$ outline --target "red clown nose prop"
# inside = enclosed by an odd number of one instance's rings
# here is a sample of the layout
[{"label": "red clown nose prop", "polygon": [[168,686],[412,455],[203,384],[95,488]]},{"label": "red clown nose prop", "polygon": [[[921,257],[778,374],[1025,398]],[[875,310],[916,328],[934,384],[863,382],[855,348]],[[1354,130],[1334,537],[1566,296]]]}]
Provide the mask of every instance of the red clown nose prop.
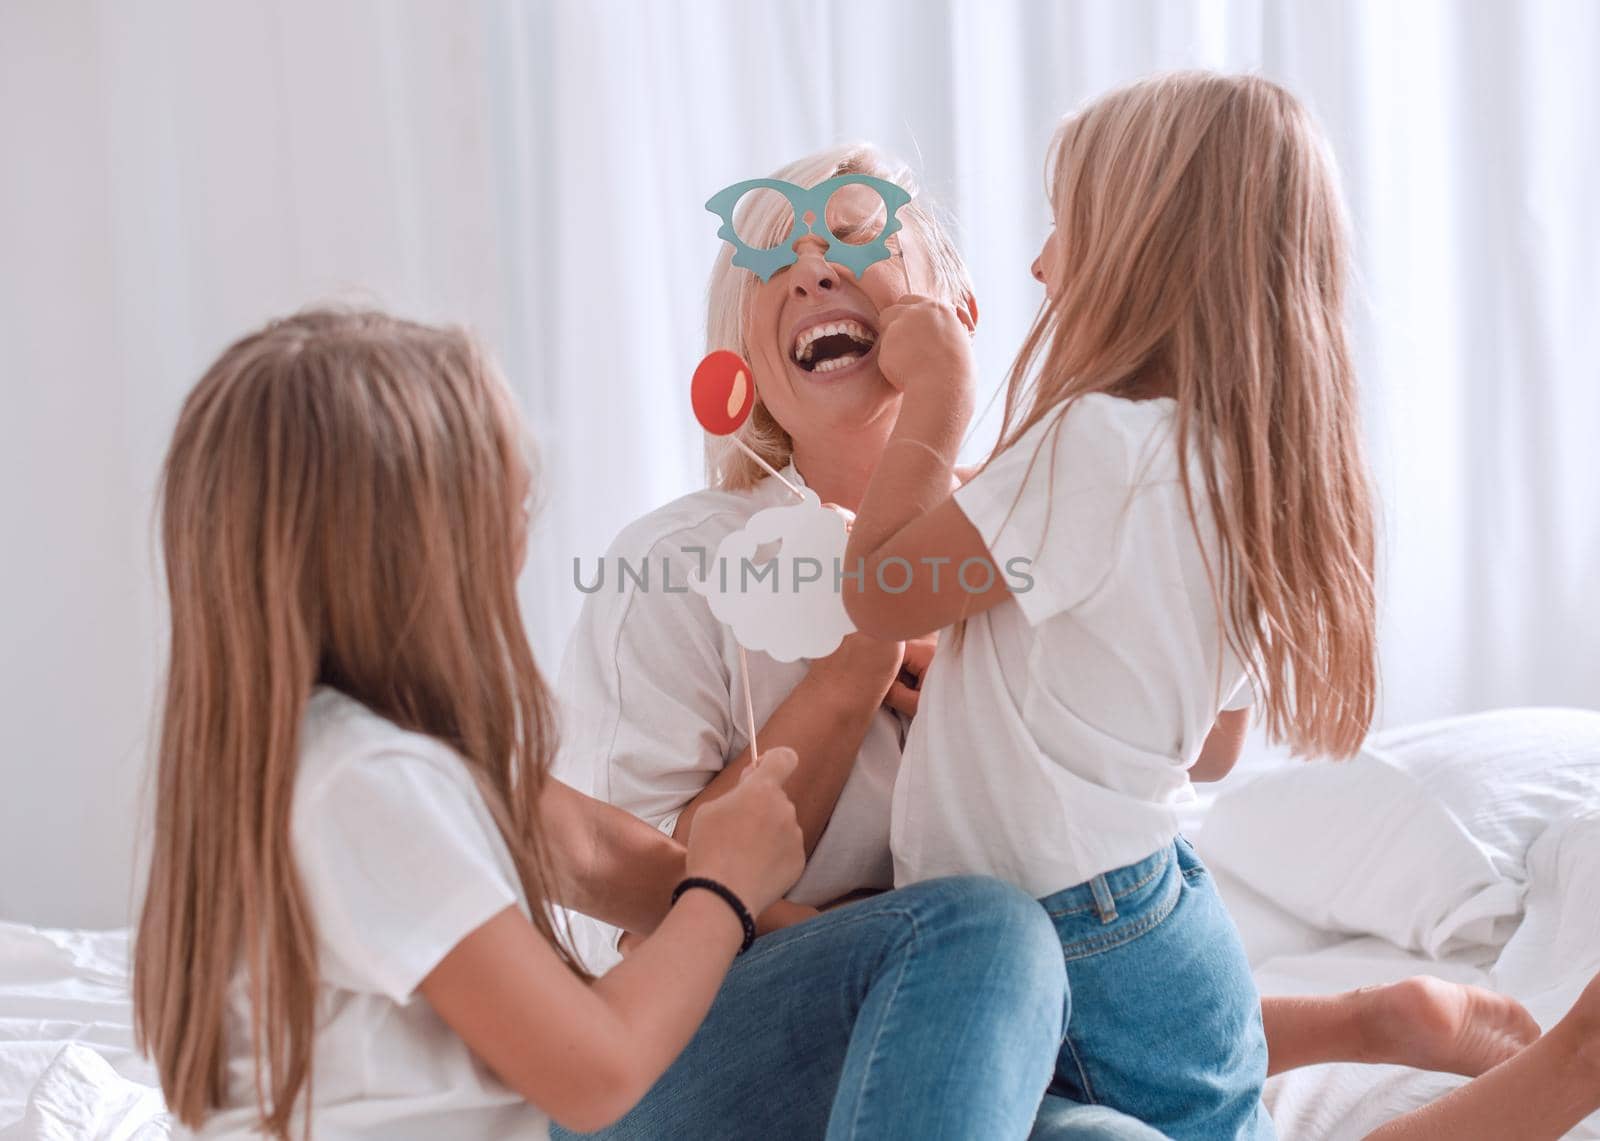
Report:
[{"label": "red clown nose prop", "polygon": [[691,399],[696,418],[707,433],[719,436],[731,435],[741,427],[753,409],[755,391],[749,366],[741,356],[729,350],[715,350],[703,359],[694,372],[691,384]]}]

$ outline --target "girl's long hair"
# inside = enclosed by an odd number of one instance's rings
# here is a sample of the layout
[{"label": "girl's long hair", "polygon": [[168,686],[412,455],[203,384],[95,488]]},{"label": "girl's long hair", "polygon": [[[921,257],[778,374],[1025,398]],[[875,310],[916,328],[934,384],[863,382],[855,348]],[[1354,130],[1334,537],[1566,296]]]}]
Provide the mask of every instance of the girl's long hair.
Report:
[{"label": "girl's long hair", "polygon": [[[1050,292],[1012,369],[996,455],[1057,408],[1087,393],[1137,395],[1154,382],[1176,397],[1178,453],[1201,456],[1205,492],[1221,541],[1220,567],[1211,568],[1228,639],[1253,674],[1269,736],[1304,754],[1350,755],[1359,747],[1374,714],[1377,669],[1373,497],[1363,453],[1357,389],[1345,327],[1346,225],[1332,157],[1304,108],[1283,88],[1257,77],[1180,73],[1157,77],[1103,96],[1063,122],[1053,144],[1048,178],[1058,243]],[[1195,490],[1183,463],[1183,486],[1195,519]]]},{"label": "girl's long hair", "polygon": [[539,838],[537,806],[555,741],[551,702],[521,626],[515,591],[531,470],[509,393],[467,335],[369,313],[314,311],[274,323],[229,347],[186,399],[162,473],[161,532],[171,608],[171,648],[157,759],[152,861],[134,955],[133,992],[137,1041],[154,1058],[171,1111],[193,1128],[227,1098],[226,1012],[230,982],[239,970],[248,988],[256,1102],[268,1133],[287,1137],[298,1102],[309,1104],[317,972],[316,935],[291,852],[290,817],[302,719],[313,686],[332,686],[398,725],[449,743],[479,783],[514,860],[535,924],[577,971],[547,911],[553,872]]}]

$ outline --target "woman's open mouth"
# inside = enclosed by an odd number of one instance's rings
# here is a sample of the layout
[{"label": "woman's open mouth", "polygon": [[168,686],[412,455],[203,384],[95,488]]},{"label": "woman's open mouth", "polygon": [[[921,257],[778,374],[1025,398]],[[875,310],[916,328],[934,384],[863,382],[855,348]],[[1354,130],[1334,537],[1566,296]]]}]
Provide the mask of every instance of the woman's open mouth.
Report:
[{"label": "woman's open mouth", "polygon": [[796,336],[791,349],[791,359],[804,371],[821,374],[839,371],[863,360],[871,351],[877,340],[877,331],[858,319],[843,318],[816,324],[801,330]]}]

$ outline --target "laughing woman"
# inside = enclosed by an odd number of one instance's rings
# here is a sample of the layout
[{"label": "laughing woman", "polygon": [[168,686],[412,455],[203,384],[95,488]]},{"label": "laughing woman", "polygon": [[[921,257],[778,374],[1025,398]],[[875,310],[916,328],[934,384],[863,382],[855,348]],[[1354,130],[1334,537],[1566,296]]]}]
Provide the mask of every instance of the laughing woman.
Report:
[{"label": "laughing woman", "polygon": [[[809,864],[792,892],[758,918],[765,935],[733,969],[708,1020],[665,1080],[606,1136],[815,1137],[840,1124],[840,1097],[857,1098],[867,1068],[890,1065],[887,1046],[872,1041],[881,1001],[945,1004],[965,987],[928,970],[912,985],[868,981],[863,972],[897,947],[925,957],[964,930],[972,953],[995,964],[990,986],[1017,952],[1014,937],[971,915],[972,881],[939,881],[892,893],[888,809],[905,733],[933,645],[881,642],[854,634],[824,660],[783,663],[753,653],[747,694],[742,690],[736,643],[698,594],[631,588],[590,594],[564,661],[560,691],[575,722],[558,772],[683,841],[703,811],[736,786],[751,759],[739,711],[752,704],[763,746],[791,745],[801,760],[785,786],[797,808]],[[917,199],[898,211],[904,229],[887,240],[893,255],[856,273],[827,259],[822,240],[810,235],[797,242],[798,261],[764,280],[733,266],[725,249],[710,284],[709,347],[735,349],[751,362],[760,399],[741,436],[764,459],[829,502],[855,510],[895,423],[900,399],[876,367],[877,314],[909,291],[943,298],[975,325],[978,313],[964,266],[939,220]],[[1476,1075],[1501,1062],[1538,1034],[1518,1005],[1488,992],[1419,979],[1332,997],[1268,999],[1263,1010],[1272,1071],[1336,1060],[1397,1063]],[[656,510],[622,531],[606,560],[669,566],[672,581],[685,582],[701,556],[761,509],[786,503],[787,490],[739,452],[715,440],[707,461],[712,487]],[[917,1061],[892,1067],[934,1088],[985,1091],[987,1112],[1032,1118],[1039,1091],[1017,1076],[1030,1071],[1021,1040],[992,1056],[922,1047]],[[911,189],[911,172],[864,145],[831,150],[793,163],[773,176],[806,187],[844,173],[871,175]],[[1144,1126],[1108,1111],[1045,1098],[1034,1136],[1151,1136]],[[1196,770],[1225,774],[1241,747],[1241,713],[1211,733]],[[787,208],[758,206],[735,220],[754,245],[775,245],[788,226]],[[1035,1015],[1057,999],[1054,980],[1002,989],[1004,999]],[[590,957],[604,968],[630,945],[614,929],[588,928]],[[1005,1136],[998,1118],[975,1130],[951,1118],[937,1136]],[[958,1034],[972,1012],[951,1006],[925,1033]],[[829,225],[876,227],[861,201],[851,201]]]}]

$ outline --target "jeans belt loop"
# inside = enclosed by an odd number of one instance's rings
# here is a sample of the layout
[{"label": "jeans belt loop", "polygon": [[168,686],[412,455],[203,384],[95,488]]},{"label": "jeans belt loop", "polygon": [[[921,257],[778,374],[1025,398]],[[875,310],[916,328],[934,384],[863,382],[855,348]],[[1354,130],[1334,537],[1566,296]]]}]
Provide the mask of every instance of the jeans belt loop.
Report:
[{"label": "jeans belt loop", "polygon": [[1101,874],[1092,878],[1089,884],[1101,922],[1105,924],[1112,922],[1117,918],[1116,904],[1105,875]]}]

